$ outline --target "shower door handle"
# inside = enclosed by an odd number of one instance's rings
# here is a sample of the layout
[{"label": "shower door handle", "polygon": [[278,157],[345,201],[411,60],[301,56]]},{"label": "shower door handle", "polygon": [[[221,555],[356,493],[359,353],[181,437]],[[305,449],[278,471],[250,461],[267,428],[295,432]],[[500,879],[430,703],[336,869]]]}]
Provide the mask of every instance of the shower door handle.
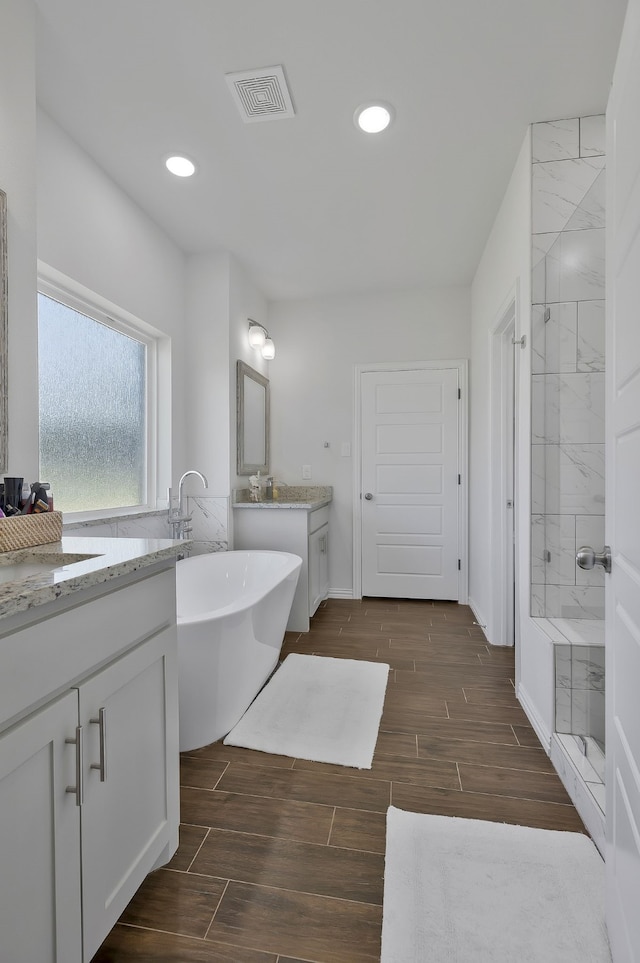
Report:
[{"label": "shower door handle", "polygon": [[607,574],[611,572],[612,563],[610,546],[605,545],[600,553],[596,553],[591,546],[583,546],[579,548],[576,554],[576,563],[581,569],[588,570],[592,570],[597,565],[601,565]]}]

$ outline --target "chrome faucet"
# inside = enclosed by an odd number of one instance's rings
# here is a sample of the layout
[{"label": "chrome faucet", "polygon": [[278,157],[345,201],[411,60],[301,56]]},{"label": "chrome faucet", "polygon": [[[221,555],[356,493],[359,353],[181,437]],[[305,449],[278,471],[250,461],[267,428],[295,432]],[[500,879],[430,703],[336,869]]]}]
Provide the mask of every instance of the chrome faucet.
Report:
[{"label": "chrome faucet", "polygon": [[190,523],[193,516],[186,514],[184,503],[183,488],[185,479],[191,475],[197,475],[200,479],[205,489],[209,487],[206,477],[197,470],[189,470],[180,477],[178,492],[178,506],[175,511],[172,506],[172,492],[171,487],[168,491],[168,517],[172,530],[172,537],[175,539],[184,539],[189,537],[192,531]]}]

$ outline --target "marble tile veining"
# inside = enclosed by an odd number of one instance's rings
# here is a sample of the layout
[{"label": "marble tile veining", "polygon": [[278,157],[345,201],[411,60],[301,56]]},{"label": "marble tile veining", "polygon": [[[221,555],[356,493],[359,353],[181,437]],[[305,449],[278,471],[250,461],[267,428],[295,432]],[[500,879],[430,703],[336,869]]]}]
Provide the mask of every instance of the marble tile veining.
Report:
[{"label": "marble tile veining", "polygon": [[603,299],[605,295],[605,232],[602,227],[589,230],[561,232],[545,257],[545,295],[543,299],[546,303]]},{"label": "marble tile veining", "polygon": [[547,234],[538,234],[532,236],[532,304],[545,304],[547,300],[546,267],[546,256],[554,247],[560,235],[558,231]]},{"label": "marble tile veining", "polygon": [[577,356],[578,306],[576,302],[551,304],[548,309],[549,313],[548,320],[545,321],[546,305],[534,305],[532,311],[532,373],[576,372]]},{"label": "marble tile veining", "polygon": [[226,541],[228,536],[228,499],[224,497],[188,496],[187,501],[187,509],[192,518],[193,539],[201,541]]},{"label": "marble tile veining", "polygon": [[556,688],[571,689],[571,647],[569,644],[555,643],[554,648],[555,672],[555,682]]},{"label": "marble tile veining", "polygon": [[[555,618],[550,618],[549,621],[554,628],[558,629],[563,637],[567,639],[569,643],[587,645],[602,646],[604,653],[605,637],[605,625],[603,620],[579,620]],[[604,659],[601,664],[604,665]]]},{"label": "marble tile veining", "polygon": [[563,374],[533,375],[532,380],[532,443],[589,444],[604,443],[604,373],[565,373]]},{"label": "marble tile veining", "polygon": [[531,129],[532,141],[532,163],[537,163],[568,158],[575,158],[579,157],[580,136],[579,118],[574,118],[533,124]]},{"label": "marble tile veining", "polygon": [[605,115],[601,114],[580,118],[580,156],[591,156],[605,153],[606,143],[606,130]]},{"label": "marble tile veining", "polygon": [[[534,165],[532,169],[532,229],[535,234],[566,230],[571,219],[582,204],[604,166],[604,156],[595,156],[589,158],[557,160]],[[583,227],[602,227],[604,212],[602,206],[595,202],[585,205]]]},{"label": "marble tile veining", "polygon": [[534,483],[532,497],[533,501],[532,510],[538,512],[546,512],[553,514],[604,515],[605,502],[605,453],[604,444],[556,444],[535,445],[532,450],[532,468]]},{"label": "marble tile veining", "polygon": [[592,228],[604,228],[606,223],[605,215],[606,207],[606,174],[604,169],[599,173],[572,215],[567,222],[565,230],[570,231],[582,230]]},{"label": "marble tile veining", "polygon": [[546,514],[544,518],[544,549],[546,554],[544,582],[548,585],[574,585],[576,565],[575,560],[575,515],[552,515]]},{"label": "marble tile veining", "polygon": [[545,613],[548,618],[587,619],[597,619],[602,620],[604,616],[604,588],[593,586],[587,586],[545,585]]},{"label": "marble tile veining", "polygon": [[605,371],[605,300],[595,300],[593,301],[583,301],[578,304],[577,329],[577,371]]}]

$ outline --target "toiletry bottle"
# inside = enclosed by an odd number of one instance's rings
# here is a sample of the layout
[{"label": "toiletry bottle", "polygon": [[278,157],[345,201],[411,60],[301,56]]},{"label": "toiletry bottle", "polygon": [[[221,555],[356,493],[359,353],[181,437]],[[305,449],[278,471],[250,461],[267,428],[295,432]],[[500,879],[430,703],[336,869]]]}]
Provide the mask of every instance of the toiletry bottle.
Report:
[{"label": "toiletry bottle", "polygon": [[265,499],[270,501],[273,500],[273,479],[271,476],[267,476],[265,484]]},{"label": "toiletry bottle", "polygon": [[28,483],[24,483],[22,489],[22,495],[20,504],[21,512],[25,514],[29,513],[31,508],[32,494],[32,488]]}]

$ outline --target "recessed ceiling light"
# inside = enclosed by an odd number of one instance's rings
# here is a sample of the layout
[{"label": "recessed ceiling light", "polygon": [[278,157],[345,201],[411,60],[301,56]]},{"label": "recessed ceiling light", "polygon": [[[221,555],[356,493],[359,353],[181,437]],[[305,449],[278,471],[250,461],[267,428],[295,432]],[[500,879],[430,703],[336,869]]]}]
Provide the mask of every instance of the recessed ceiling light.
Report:
[{"label": "recessed ceiling light", "polygon": [[377,133],[382,131],[388,127],[391,122],[393,115],[392,109],[389,105],[379,102],[362,105],[355,111],[354,120],[357,126],[362,130],[368,133]]},{"label": "recessed ceiling light", "polygon": [[179,177],[191,177],[195,172],[195,164],[187,157],[179,155],[174,155],[167,158],[165,162],[167,169],[173,174]]}]

